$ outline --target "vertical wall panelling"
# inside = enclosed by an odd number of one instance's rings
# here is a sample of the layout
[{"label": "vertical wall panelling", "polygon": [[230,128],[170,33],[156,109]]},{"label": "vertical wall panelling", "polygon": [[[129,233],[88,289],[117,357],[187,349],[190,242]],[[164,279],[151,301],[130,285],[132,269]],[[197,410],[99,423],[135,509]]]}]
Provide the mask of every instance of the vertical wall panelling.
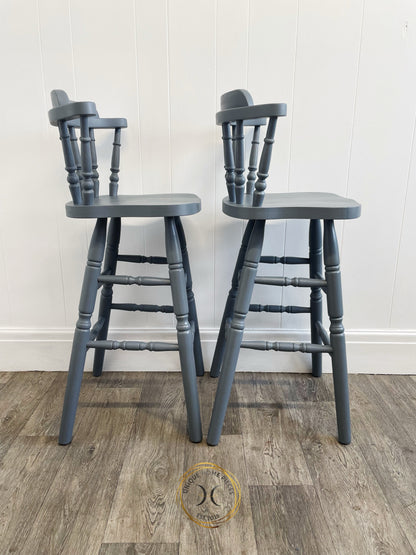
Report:
[{"label": "vertical wall panelling", "polygon": [[[64,204],[70,199],[57,131],[48,124],[49,93],[52,88],[64,88],[72,98],[96,101],[101,116],[126,116],[129,126],[122,134],[120,193],[194,192],[202,198],[202,213],[182,220],[187,234],[203,342],[208,366],[242,233],[242,222],[223,216],[220,202],[226,194],[220,131],[214,123],[221,93],[234,88],[248,88],[256,103],[288,102],[288,116],[279,120],[268,191],[330,191],[355,198],[364,205],[361,219],[336,227],[340,238],[346,327],[351,371],[412,371],[416,341],[415,246],[416,238],[416,152],[415,129],[416,107],[416,8],[413,0],[353,0],[346,2],[323,0],[127,0],[116,3],[110,0],[4,0],[0,3],[2,90],[2,186],[0,190],[0,321],[1,369],[66,369],[92,222],[66,219]],[[247,320],[246,339],[305,340],[308,334],[308,316],[250,313]],[[174,340],[172,315],[119,313],[112,315],[113,338]],[[276,222],[267,224],[264,254],[307,255],[307,223],[303,221]],[[149,254],[164,254],[164,233],[160,220],[127,221],[121,236],[121,251]],[[177,354],[125,353],[109,353],[107,369],[178,369]],[[238,368],[249,370],[306,370],[310,358],[241,352]],[[252,302],[286,304],[308,302],[308,291],[256,286]],[[170,304],[170,292],[114,287],[117,300]],[[119,265],[119,273],[166,275],[166,267]],[[112,138],[104,132],[96,132],[98,155],[109,161]],[[108,188],[109,164],[99,166],[101,188]],[[260,273],[280,275],[283,267],[262,265]],[[289,278],[302,268],[286,267]]]},{"label": "vertical wall panelling", "polygon": [[[266,0],[253,0],[250,4],[248,67],[248,87],[256,103],[279,102],[286,102],[288,106],[288,116],[279,119],[269,177],[266,191],[285,192],[288,187],[288,181],[290,150],[290,139],[293,123],[294,75],[295,77],[298,23],[298,1],[280,0],[273,2]],[[285,239],[285,223],[281,221],[268,221],[266,226],[263,253],[278,256],[283,255]],[[263,304],[282,304],[282,289],[269,286],[256,286],[253,296],[253,302]],[[281,314],[250,313],[247,320],[247,326],[261,328],[281,327],[282,318]],[[260,265],[260,272],[264,275],[282,275],[283,271],[280,265]],[[244,351],[244,356],[250,356]]]},{"label": "vertical wall panelling", "polygon": [[[100,116],[118,117],[126,117],[129,125],[121,134],[121,153],[119,194],[134,194],[142,191],[142,184],[139,160],[140,160],[139,121],[136,66],[136,34],[134,12],[134,2],[130,1],[115,3],[110,0],[92,0],[85,2],[78,0],[71,0],[71,23],[73,38],[75,76],[78,98],[96,101]],[[109,163],[111,154],[112,132],[96,131],[96,139],[98,158],[107,162],[99,167],[101,190],[107,190],[110,172]],[[142,235],[136,231],[132,221],[122,229],[120,244],[120,252],[135,252],[144,250]],[[134,325],[134,315],[115,311],[112,315],[112,326],[121,327]],[[130,288],[115,287],[115,296],[120,303],[130,300],[135,291]],[[128,268],[120,263],[120,271]],[[94,25],[94,20],[100,23]]]},{"label": "vertical wall panelling", "polygon": [[0,18],[3,24],[0,40],[1,51],[8,54],[2,56],[2,104],[4,108],[2,115],[3,137],[7,139],[8,149],[2,151],[7,161],[2,167],[2,185],[0,193],[0,223],[9,282],[10,303],[12,312],[10,327],[24,327],[29,328],[62,326],[64,322],[64,311],[59,249],[56,234],[56,218],[51,208],[50,196],[45,179],[49,158],[45,151],[46,143],[47,125],[42,77],[42,68],[40,48],[37,1],[2,2]]},{"label": "vertical wall panelling", "polygon": [[190,0],[169,0],[169,64],[172,158],[172,191],[177,192],[193,192],[199,195],[202,201],[202,212],[190,218],[184,218],[184,225],[187,235],[195,285],[194,291],[201,310],[200,325],[204,327],[212,327],[214,323],[213,299],[214,295],[213,273],[214,261],[213,233],[214,217],[214,155],[215,151],[214,136],[215,125],[214,114],[217,105],[215,95],[215,2],[208,0],[197,2]]},{"label": "vertical wall panelling", "polygon": [[416,207],[416,152],[415,127],[413,133],[413,145],[411,161],[408,174],[400,238],[400,245],[398,253],[397,264],[393,294],[390,327],[394,329],[407,329],[411,330],[415,328],[416,300],[416,296],[414,280],[415,271],[414,270],[416,258],[416,221],[415,217]]},{"label": "vertical wall panelling", "polygon": [[[247,88],[249,16],[249,0],[229,0],[217,2],[215,37],[215,62],[216,68],[215,83],[215,111],[220,110],[220,97],[225,91],[241,88]],[[214,276],[215,289],[214,294],[215,326],[219,326],[230,284],[236,258],[242,236],[242,222],[222,215],[222,200],[227,194],[224,176],[222,145],[220,127],[215,126],[215,192],[214,221],[215,253]],[[215,114],[212,114],[212,124],[215,125]]]},{"label": "vertical wall panelling", "polygon": [[[346,3],[319,1],[312,2],[300,0],[295,87],[289,180],[289,191],[327,191],[342,195],[346,193],[355,97],[356,91],[363,8],[363,0],[356,0]],[[286,255],[308,256],[308,222],[287,221]],[[285,288],[283,295],[283,304],[308,303],[310,291]],[[308,328],[309,315],[289,315],[283,314],[283,326],[297,329]],[[299,275],[299,267],[286,267],[286,276]],[[338,236],[343,227],[337,226]]]},{"label": "vertical wall panelling", "polygon": [[[416,77],[414,69],[416,14],[414,3],[403,0],[396,2],[393,9],[388,1],[366,0],[365,7],[356,112],[348,189],[348,193],[363,203],[363,213],[361,219],[345,227],[343,246],[344,284],[345,305],[349,308],[345,319],[347,327],[366,329],[387,329],[390,323],[391,303],[407,182],[415,115]],[[414,272],[414,257],[408,266],[407,271]],[[366,277],[358,280],[359,275]]]},{"label": "vertical wall panelling", "polygon": [[65,215],[64,204],[70,200],[60,142],[57,129],[48,125],[47,112],[51,107],[50,91],[54,89],[64,89],[68,94],[70,98],[77,99],[75,84],[70,13],[70,4],[69,0],[57,2],[53,0],[38,0],[39,16],[39,27],[43,74],[43,83],[45,103],[41,115],[47,128],[47,132],[45,148],[45,165],[42,176],[45,182],[49,198],[54,198],[53,206],[48,207],[51,213],[56,219],[57,235],[59,242],[60,259],[64,298],[65,320],[61,326],[72,326],[76,318],[82,277],[86,258],[87,226],[84,221],[69,220]]},{"label": "vertical wall panelling", "polygon": [[[147,194],[169,192],[171,187],[170,122],[169,97],[169,70],[167,0],[150,3],[145,0],[139,0],[135,5],[136,44],[137,66],[138,99],[140,118],[139,124],[141,151],[140,161],[143,186],[143,193]],[[164,255],[164,227],[161,219],[142,222],[142,231],[145,242],[146,254]],[[154,327],[173,326],[173,316],[166,314],[136,314],[134,316],[136,322]],[[139,269],[143,273],[167,278],[167,266],[145,265]],[[158,288],[158,304],[172,304],[170,288]],[[154,299],[156,292],[154,291],[148,294]]]},{"label": "vertical wall panelling", "polygon": [[11,320],[11,310],[10,301],[9,282],[9,278],[7,275],[7,269],[6,262],[4,254],[3,242],[3,238],[0,231],[0,305],[2,306],[2,310],[0,312],[0,326],[7,328],[10,324]]}]

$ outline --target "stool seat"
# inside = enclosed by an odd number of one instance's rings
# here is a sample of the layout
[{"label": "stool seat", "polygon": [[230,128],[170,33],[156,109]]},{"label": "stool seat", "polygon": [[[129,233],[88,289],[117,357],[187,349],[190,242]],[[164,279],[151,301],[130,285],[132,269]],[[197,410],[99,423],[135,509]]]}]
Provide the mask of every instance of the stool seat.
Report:
[{"label": "stool seat", "polygon": [[360,217],[361,207],[355,200],[330,193],[320,192],[295,192],[293,193],[268,193],[264,198],[262,206],[253,206],[253,196],[249,194],[244,195],[242,205],[231,202],[228,197],[223,199],[223,212],[229,216],[240,219],[333,219],[354,219]]},{"label": "stool seat", "polygon": [[69,201],[66,205],[66,215],[71,218],[91,218],[124,217],[171,217],[192,215],[199,212],[201,208],[201,201],[199,197],[193,194],[179,193],[174,193],[170,194],[125,195],[112,196],[103,195],[95,199],[93,204],[89,205],[75,204]]}]

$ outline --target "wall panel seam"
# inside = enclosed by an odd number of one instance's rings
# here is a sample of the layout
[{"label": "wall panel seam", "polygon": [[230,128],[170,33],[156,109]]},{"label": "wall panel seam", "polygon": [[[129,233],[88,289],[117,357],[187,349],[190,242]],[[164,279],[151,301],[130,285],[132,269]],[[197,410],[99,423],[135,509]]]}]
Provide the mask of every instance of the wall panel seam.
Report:
[{"label": "wall panel seam", "polygon": [[406,186],[404,200],[402,209],[402,213],[398,245],[396,252],[395,259],[395,266],[391,298],[389,316],[389,326],[391,326],[393,309],[394,300],[396,292],[397,278],[398,267],[401,249],[405,216],[406,207],[409,188],[410,176],[413,158],[416,154],[415,149],[416,116],[416,115],[415,116],[413,129],[407,173]]}]

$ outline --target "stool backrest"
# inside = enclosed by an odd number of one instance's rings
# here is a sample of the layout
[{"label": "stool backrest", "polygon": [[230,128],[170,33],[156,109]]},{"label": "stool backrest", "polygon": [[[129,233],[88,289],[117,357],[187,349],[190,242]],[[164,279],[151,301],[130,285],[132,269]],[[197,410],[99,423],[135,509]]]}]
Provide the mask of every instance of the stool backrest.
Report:
[{"label": "stool backrest", "polygon": [[[127,127],[127,121],[123,118],[100,118],[94,102],[72,102],[64,90],[52,90],[51,97],[53,107],[48,113],[50,124],[58,127],[62,146],[70,191],[74,204],[92,205],[99,194],[99,183],[98,164],[95,143],[94,129],[114,129],[114,137],[110,171],[109,196],[117,196],[118,189],[121,139],[121,129]],[[80,140],[80,148],[77,141]]]},{"label": "stool backrest", "polygon": [[[230,202],[240,204],[244,203],[244,194],[249,195],[253,206],[261,206],[263,202],[270,163],[274,138],[278,117],[286,116],[287,108],[285,103],[254,105],[253,100],[249,92],[243,89],[237,89],[226,93],[221,96],[221,110],[216,115],[216,123],[222,126],[222,134],[224,153],[224,166],[226,171],[225,178]],[[245,176],[245,132],[246,128],[253,128],[247,178]],[[257,168],[258,153],[260,141],[260,127],[267,126],[258,169]]]}]

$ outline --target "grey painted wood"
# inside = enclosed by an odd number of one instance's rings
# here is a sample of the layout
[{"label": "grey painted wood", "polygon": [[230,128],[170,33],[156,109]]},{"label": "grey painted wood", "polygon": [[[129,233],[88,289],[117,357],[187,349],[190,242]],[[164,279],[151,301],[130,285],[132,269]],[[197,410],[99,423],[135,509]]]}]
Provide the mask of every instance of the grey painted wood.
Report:
[{"label": "grey painted wood", "polygon": [[113,150],[112,154],[111,163],[111,171],[109,187],[109,196],[113,197],[117,196],[118,192],[118,186],[119,178],[118,174],[120,170],[120,158],[121,136],[121,128],[116,128],[114,132]]},{"label": "grey painted wood", "polygon": [[84,276],[79,307],[79,317],[77,322],[73,341],[63,408],[59,438],[59,444],[64,445],[70,443],[72,439],[72,435],[84,367],[87,348],[87,344],[90,338],[91,317],[94,310],[99,275],[104,254],[107,220],[98,218],[92,237],[88,253],[88,258]]},{"label": "grey painted wood", "polygon": [[238,288],[239,276],[244,260],[248,244],[254,225],[254,221],[249,221],[246,226],[232,278],[231,287],[229,291],[222,319],[220,327],[210,371],[210,377],[218,377],[220,373],[225,350],[226,334],[226,329],[227,323],[230,319],[234,311],[235,301]]},{"label": "grey painted wood", "polygon": [[349,199],[330,193],[319,193],[310,192],[306,193],[267,193],[264,198],[263,205],[259,207],[252,206],[252,197],[248,195],[244,196],[243,203],[240,205],[231,202],[227,199],[223,199],[223,212],[232,217],[242,219],[332,219],[350,219],[359,218],[361,211],[361,207],[356,201]]},{"label": "grey painted wood", "polygon": [[131,195],[118,195],[117,197],[101,196],[95,200],[93,205],[76,205],[72,202],[66,203],[66,215],[72,218],[123,217],[148,217],[183,216],[195,214],[201,210],[201,201],[195,194],[184,194],[178,193],[174,194],[143,195],[139,196]]},{"label": "grey painted wood", "polygon": [[98,165],[96,148],[95,141],[95,134],[93,128],[89,127],[90,143],[91,155],[92,175],[94,194],[94,198],[97,198],[99,195],[99,182]]},{"label": "grey painted wood", "polygon": [[227,407],[243,335],[245,319],[247,314],[254,285],[263,244],[265,220],[257,220],[253,226],[242,266],[233,314],[230,328],[227,335],[225,352],[209,429],[207,439],[208,445],[217,445],[219,441]]},{"label": "grey painted wood", "polygon": [[189,319],[193,326],[194,332],[194,342],[193,344],[196,370],[198,376],[204,376],[204,367],[202,353],[198,320],[196,306],[195,298],[192,287],[193,287],[191,270],[185,235],[182,223],[180,218],[176,216],[175,222],[179,240],[181,247],[182,260],[186,277],[186,287],[189,312]]},{"label": "grey painted wood", "polygon": [[277,276],[257,276],[256,279],[256,284],[282,286],[305,287],[325,287],[327,284],[326,280],[322,279],[300,278],[297,277],[293,278],[289,278]]},{"label": "grey painted wood", "polygon": [[351,443],[351,433],[349,399],[345,337],[343,323],[343,310],[340,265],[337,239],[333,220],[325,220],[324,225],[324,252],[325,276],[328,284],[327,291],[327,307],[330,320],[330,342],[333,350],[332,357],[332,363],[336,409],[338,432],[338,439],[340,443],[347,444]]},{"label": "grey painted wood", "polygon": [[93,117],[97,115],[95,103],[87,101],[83,102],[71,102],[67,104],[56,107],[49,110],[48,114],[51,125],[57,126],[60,121],[68,121],[82,117]]},{"label": "grey painted wood", "polygon": [[284,257],[272,256],[262,256],[260,260],[261,263],[272,264],[278,264],[299,265],[310,264],[310,258],[283,256]]},{"label": "grey painted wood", "polygon": [[93,175],[92,161],[91,142],[90,132],[88,118],[87,116],[80,116],[81,126],[81,133],[80,137],[81,147],[81,169],[83,178],[82,179],[81,185],[83,204],[88,205],[92,205],[94,202],[94,183],[92,179]]},{"label": "grey painted wood", "polygon": [[152,277],[146,276],[141,276],[115,275],[102,275],[98,278],[98,282],[104,284],[132,285],[145,286],[169,286],[171,283],[169,278]]},{"label": "grey painted wood", "polygon": [[241,344],[241,348],[266,351],[274,350],[275,351],[289,352],[318,353],[332,353],[333,351],[332,347],[327,345],[302,343],[286,342],[255,341],[243,341]]},{"label": "grey painted wood", "polygon": [[75,157],[74,150],[72,146],[68,127],[65,121],[60,121],[58,125],[65,163],[65,168],[68,174],[67,179],[74,206],[82,203],[80,180],[79,173],[81,168],[79,154],[77,160]]},{"label": "grey painted wood", "polygon": [[[315,279],[322,274],[322,229],[320,220],[311,220],[309,228],[309,248],[310,270],[310,278]],[[311,343],[316,344],[321,343],[321,335],[318,326],[322,321],[322,293],[320,287],[311,287],[310,304],[310,311]],[[319,378],[322,374],[322,353],[312,353],[312,375]]]},{"label": "grey painted wood", "polygon": [[236,200],[234,201],[238,204],[241,204],[243,200],[244,196],[244,190],[245,178],[244,173],[245,169],[244,156],[244,129],[242,120],[237,120],[235,128],[235,134],[233,138],[235,151],[235,194]]},{"label": "grey painted wood", "polygon": [[[198,213],[201,207],[200,199],[196,195],[188,194],[131,195],[118,196],[121,142],[121,129],[127,127],[125,118],[100,118],[93,102],[72,102],[63,90],[54,90],[51,94],[53,108],[49,112],[50,124],[58,126],[72,200],[66,207],[67,216],[77,218],[93,218],[97,221],[91,241],[79,308],[79,317],[75,331],[61,423],[59,442],[64,445],[71,441],[84,367],[87,348],[95,349],[93,373],[96,378],[102,374],[105,351],[117,349],[135,351],[175,351],[179,349],[188,417],[189,435],[193,442],[201,441],[201,426],[198,395],[196,385],[196,374],[204,374],[200,337],[189,259],[184,231],[179,217]],[[107,338],[111,309],[132,311],[175,313],[178,323],[178,344],[136,341],[115,341]],[[121,217],[160,217],[165,219],[167,257],[118,254],[121,229]],[[154,286],[171,286],[173,306],[131,303],[113,303],[113,284],[122,285]],[[95,129],[112,129],[114,133],[113,146],[110,165],[109,195],[100,196],[97,152],[95,145]],[[116,275],[117,260],[130,263],[168,264],[171,278]],[[95,304],[97,292],[101,288],[100,308],[97,321],[91,328],[91,318]],[[107,218],[110,218],[103,273],[101,269],[106,237]],[[79,132],[80,150],[78,146],[77,129]]]},{"label": "grey painted wood", "polygon": [[256,179],[257,165],[258,153],[259,143],[260,129],[260,125],[255,125],[254,127],[252,140],[251,143],[250,157],[248,165],[248,170],[246,190],[246,194],[252,195],[254,190],[254,184]]},{"label": "grey painted wood", "polygon": [[225,122],[232,122],[242,120],[251,120],[249,124],[254,125],[259,124],[258,120],[263,120],[264,118],[275,117],[282,117],[287,115],[287,105],[283,103],[268,104],[248,106],[239,107],[221,111],[216,114],[216,123],[219,125]]},{"label": "grey painted wood", "polygon": [[[110,220],[108,233],[104,264],[104,273],[111,275],[115,275],[116,271],[121,229],[121,222],[120,218],[114,218]],[[113,283],[104,283],[101,289],[101,294],[98,318],[103,320],[103,325],[100,331],[97,335],[97,340],[106,340],[107,338],[111,311],[112,307],[113,287]],[[102,373],[103,365],[105,353],[105,349],[97,349],[94,354],[93,371],[94,376],[99,377]]]},{"label": "grey painted wood", "polygon": [[[334,225],[334,219],[352,219],[360,217],[361,207],[355,200],[324,192],[292,193],[265,193],[278,117],[286,116],[286,104],[254,105],[251,95],[243,89],[226,92],[221,98],[221,110],[216,117],[217,124],[222,125],[226,180],[229,196],[223,199],[223,212],[231,217],[249,220],[238,257],[220,328],[210,375],[214,377],[220,376],[207,440],[210,445],[216,445],[219,441],[240,347],[257,350],[312,353],[312,376],[319,377],[322,373],[322,353],[330,354],[332,361],[339,442],[347,445],[351,440],[345,339],[342,321],[342,300],[338,249]],[[298,313],[310,313],[311,343],[301,343],[270,341],[242,341],[245,317],[248,310],[253,312]],[[261,227],[263,235],[265,223],[269,219],[310,219],[308,258],[269,255],[261,256],[262,238],[254,239]],[[255,285],[306,287],[311,289],[310,307],[250,304],[252,290]],[[256,276],[258,262],[273,264],[309,264],[309,277]],[[248,170],[246,194],[243,195],[244,175],[244,129],[254,127]],[[322,323],[322,291],[327,295],[328,314],[331,322],[329,336]],[[266,123],[267,127],[258,170],[256,169],[259,142],[260,127]],[[325,235],[324,242],[325,278],[322,274],[322,229],[320,220],[324,220]],[[258,248],[252,261],[247,248],[247,241],[255,241]],[[231,128],[235,146],[231,147]],[[258,176],[253,187],[256,171]]]},{"label": "grey painted wood", "polygon": [[311,311],[310,307],[292,306],[272,305],[250,304],[249,310],[253,312],[258,312],[281,313],[289,313],[293,314],[306,313],[310,313]]},{"label": "grey painted wood", "polygon": [[158,312],[163,313],[173,313],[173,306],[169,305],[160,305],[146,304],[124,303],[111,303],[111,310],[121,310],[133,312],[137,311],[146,312],[150,312],[154,313]]},{"label": "grey painted wood", "polygon": [[232,141],[231,126],[229,122],[222,124],[223,153],[224,151],[224,167],[226,171],[225,176],[226,183],[230,202],[235,202],[235,167],[233,145]]},{"label": "grey painted wood", "polygon": [[269,168],[271,160],[272,150],[277,123],[277,117],[275,116],[270,117],[265,138],[257,174],[257,180],[255,183],[255,190],[253,194],[253,200],[252,202],[254,207],[261,207],[264,200],[265,190],[267,185],[266,181],[269,175]]},{"label": "grey painted wood", "polygon": [[92,348],[102,350],[119,350],[117,349],[128,351],[144,351],[144,350],[156,352],[173,351],[178,351],[178,345],[176,344],[164,342],[154,342],[132,341],[97,340],[95,341],[89,341],[87,344],[87,348]]},{"label": "grey painted wood", "polygon": [[128,255],[118,254],[118,260],[121,261],[136,263],[162,264],[167,264],[167,261],[166,257],[155,256],[133,255]]},{"label": "grey painted wood", "polygon": [[174,310],[177,322],[177,333],[186,406],[187,406],[189,437],[194,442],[200,442],[202,438],[202,430],[200,416],[199,400],[197,388],[196,373],[194,353],[194,333],[188,318],[189,312],[185,273],[182,258],[182,251],[175,220],[174,218],[165,218],[165,233],[166,249]]}]

